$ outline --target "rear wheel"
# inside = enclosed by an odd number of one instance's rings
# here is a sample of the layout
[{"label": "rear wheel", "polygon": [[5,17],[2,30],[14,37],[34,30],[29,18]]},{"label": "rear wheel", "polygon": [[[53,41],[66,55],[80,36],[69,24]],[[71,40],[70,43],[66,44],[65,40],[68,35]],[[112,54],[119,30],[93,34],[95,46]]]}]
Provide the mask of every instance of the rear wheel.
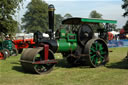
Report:
[{"label": "rear wheel", "polygon": [[16,48],[12,48],[11,56],[17,56],[18,54],[18,50]]},{"label": "rear wheel", "polygon": [[100,39],[92,39],[90,40],[89,40],[85,46],[84,52],[85,54],[89,54],[89,55],[85,57],[87,61],[86,61],[88,65],[92,67],[96,67],[101,65],[105,65],[109,60],[108,55],[108,49],[107,45],[104,40]]},{"label": "rear wheel", "polygon": [[2,49],[0,52],[0,60],[5,60],[7,56],[6,55],[4,51]]},{"label": "rear wheel", "polygon": [[7,49],[3,49],[3,51],[6,55],[8,58],[10,55],[10,51]]}]

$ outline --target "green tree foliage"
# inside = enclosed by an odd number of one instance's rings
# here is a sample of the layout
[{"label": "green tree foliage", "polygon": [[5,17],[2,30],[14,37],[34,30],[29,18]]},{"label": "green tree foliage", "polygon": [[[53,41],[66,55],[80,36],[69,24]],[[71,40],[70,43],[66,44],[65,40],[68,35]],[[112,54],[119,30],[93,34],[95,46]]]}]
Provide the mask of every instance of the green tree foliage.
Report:
[{"label": "green tree foliage", "polygon": [[17,28],[17,21],[15,21],[12,17],[15,13],[16,12],[16,8],[18,8],[19,4],[22,0],[0,0],[0,31],[6,34],[9,33],[14,33]]},{"label": "green tree foliage", "polygon": [[59,33],[61,28],[65,28],[65,29],[69,30],[69,26],[67,25],[62,25],[62,21],[65,19],[73,17],[72,16],[72,15],[68,13],[67,13],[63,16],[60,15],[62,14],[55,14],[55,28],[56,34],[54,35],[59,36]]},{"label": "green tree foliage", "polygon": [[89,18],[102,18],[102,14],[99,13],[95,10],[91,11],[91,12],[89,16]]},{"label": "green tree foliage", "polygon": [[[102,18],[102,14],[99,13],[95,10],[94,10],[90,12],[89,17],[90,18],[100,18],[101,19]],[[96,30],[103,28],[104,27],[103,24],[90,24],[90,25],[95,33],[96,32],[98,31]]]},{"label": "green tree foliage", "polygon": [[126,10],[125,11],[124,15],[123,13],[124,18],[126,16],[128,16],[128,0],[122,0],[123,2],[122,9]]},{"label": "green tree foliage", "polygon": [[[122,9],[126,10],[124,11],[126,12],[122,15],[125,17],[127,17],[128,15],[128,0],[122,0],[123,2]],[[123,28],[127,31],[128,31],[128,20]]]},{"label": "green tree foliage", "polygon": [[[73,17],[70,13],[66,13],[63,17],[63,19],[72,18]],[[70,31],[72,30],[70,28],[69,30],[69,25],[63,25],[62,28],[64,28]]]},{"label": "green tree foliage", "polygon": [[61,28],[66,28],[67,30],[67,25],[62,25],[62,21],[65,19],[73,17],[72,16],[72,15],[68,13],[67,13],[63,16],[60,15],[62,14],[55,14],[55,30],[59,30]]},{"label": "green tree foliage", "polygon": [[21,30],[21,26],[18,22],[18,26],[16,32],[17,33],[21,33],[22,31]]},{"label": "green tree foliage", "polygon": [[116,31],[116,29],[117,25],[115,24],[109,24],[111,25],[111,29],[112,31]]},{"label": "green tree foliage", "polygon": [[73,16],[71,14],[67,13],[64,15],[64,19],[71,18]]},{"label": "green tree foliage", "polygon": [[125,26],[124,24],[123,28],[127,33],[128,31],[128,21],[126,21]]},{"label": "green tree foliage", "polygon": [[22,22],[24,25],[22,26],[23,30],[24,28],[26,32],[36,32],[37,30],[43,32],[45,32],[48,28],[48,5],[45,1],[39,0],[33,0],[28,4],[27,9],[28,9],[23,18],[22,17]]},{"label": "green tree foliage", "polygon": [[60,29],[60,27],[62,24],[63,16],[62,18],[61,14],[55,14],[55,30]]}]

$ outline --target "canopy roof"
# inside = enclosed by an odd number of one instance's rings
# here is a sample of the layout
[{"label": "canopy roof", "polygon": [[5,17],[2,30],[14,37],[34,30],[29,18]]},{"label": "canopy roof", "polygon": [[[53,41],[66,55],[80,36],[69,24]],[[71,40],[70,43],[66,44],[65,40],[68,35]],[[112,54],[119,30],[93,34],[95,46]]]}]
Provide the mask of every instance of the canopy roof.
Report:
[{"label": "canopy roof", "polygon": [[69,18],[62,21],[62,24],[69,24],[73,25],[84,24],[90,23],[94,24],[101,23],[113,23],[114,24],[118,22],[115,20],[108,20],[104,19],[92,18],[84,18],[72,17],[74,18]]}]

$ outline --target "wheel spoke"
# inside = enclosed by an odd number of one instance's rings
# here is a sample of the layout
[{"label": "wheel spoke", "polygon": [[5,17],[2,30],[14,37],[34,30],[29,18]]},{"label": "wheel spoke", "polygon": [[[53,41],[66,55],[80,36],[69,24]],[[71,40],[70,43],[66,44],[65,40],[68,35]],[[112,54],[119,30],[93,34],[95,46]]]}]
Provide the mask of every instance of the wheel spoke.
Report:
[{"label": "wheel spoke", "polygon": [[92,56],[91,57],[91,61],[93,61],[95,56],[96,56],[96,54]]},{"label": "wheel spoke", "polygon": [[46,65],[42,65],[42,67],[43,71],[47,71],[47,67],[46,69],[47,66],[48,65],[44,66]]},{"label": "wheel spoke", "polygon": [[104,57],[102,56],[99,57],[102,59],[104,59]]},{"label": "wheel spoke", "polygon": [[104,49],[103,48],[102,44],[99,44],[99,49],[100,51]]},{"label": "wheel spoke", "polygon": [[98,63],[98,58],[96,57],[95,62],[96,66]]},{"label": "wheel spoke", "polygon": [[96,41],[95,46],[96,46],[96,50],[98,50],[98,43]]},{"label": "wheel spoke", "polygon": [[101,54],[106,54],[106,52],[101,51],[100,54],[103,55]]},{"label": "wheel spoke", "polygon": [[89,53],[90,55],[94,53],[92,52]]},{"label": "wheel spoke", "polygon": [[100,57],[101,62],[103,62],[104,58],[105,57],[101,56]]},{"label": "wheel spoke", "polygon": [[97,52],[96,51],[92,46],[91,49],[93,52]]},{"label": "wheel spoke", "polygon": [[[101,64],[102,63],[104,59],[103,55],[105,55],[107,53],[103,51],[104,48],[102,44],[97,41],[90,47],[92,47],[91,51],[92,50],[91,54],[95,53],[99,51],[99,54],[97,55],[98,54],[91,56],[91,60],[94,61],[94,63],[96,66]],[[99,56],[100,57],[95,57],[95,56]],[[95,58],[95,61],[94,60]]]}]

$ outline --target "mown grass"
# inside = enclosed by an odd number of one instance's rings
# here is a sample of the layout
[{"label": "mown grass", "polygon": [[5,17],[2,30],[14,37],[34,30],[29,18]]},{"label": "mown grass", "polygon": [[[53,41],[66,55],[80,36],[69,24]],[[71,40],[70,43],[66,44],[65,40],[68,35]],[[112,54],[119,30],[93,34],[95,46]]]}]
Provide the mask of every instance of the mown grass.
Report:
[{"label": "mown grass", "polygon": [[110,59],[109,63],[104,67],[93,68],[85,67],[70,67],[70,66],[65,60],[64,58],[62,61],[62,56],[59,54],[55,54],[55,55],[58,60],[58,64],[56,65],[51,73],[43,75],[39,75],[26,73],[22,70],[19,60],[20,59],[20,55],[16,56],[12,56],[4,61],[5,60],[0,61],[0,85],[128,85],[128,62],[124,60],[125,57],[127,53],[128,48],[112,48],[108,50],[112,50],[114,52],[109,53]]}]

